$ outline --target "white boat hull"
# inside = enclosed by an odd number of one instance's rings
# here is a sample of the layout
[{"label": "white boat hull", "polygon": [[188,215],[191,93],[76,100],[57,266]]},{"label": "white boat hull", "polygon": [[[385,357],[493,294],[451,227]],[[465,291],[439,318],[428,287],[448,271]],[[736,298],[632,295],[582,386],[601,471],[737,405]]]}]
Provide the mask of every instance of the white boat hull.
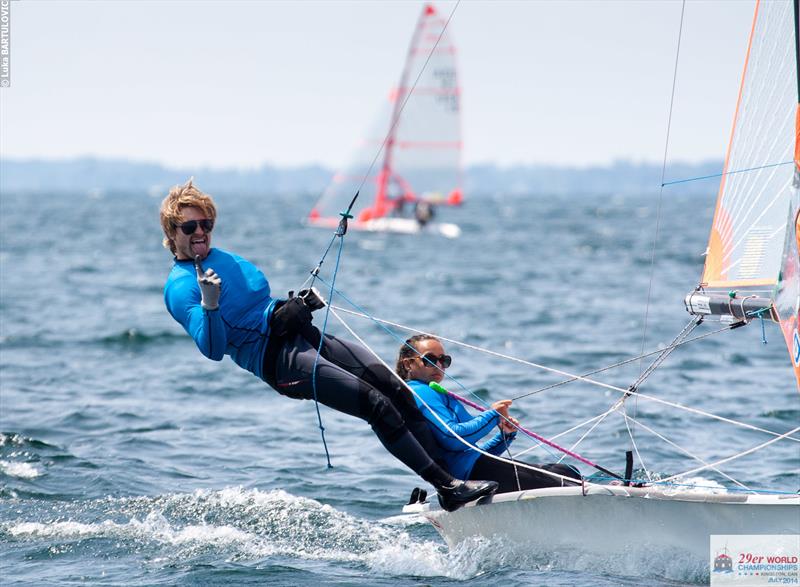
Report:
[{"label": "white boat hull", "polygon": [[656,489],[592,485],[584,489],[580,487],[550,488],[497,495],[482,505],[471,504],[451,513],[427,505],[407,506],[406,511],[417,511],[430,521],[450,546],[474,536],[498,537],[545,552],[571,549],[604,555],[661,550],[680,552],[700,563],[709,562],[710,536],[716,534],[800,534],[800,495],[755,495],[692,493],[664,493]]},{"label": "white boat hull", "polygon": [[[461,234],[461,230],[458,225],[451,223],[444,223],[432,222],[422,225],[413,218],[391,217],[383,217],[367,221],[360,221],[352,220],[348,222],[348,230],[355,230],[373,232],[381,232],[403,234],[433,233],[448,238],[458,238]],[[337,219],[317,219],[308,221],[308,225],[326,228],[334,228],[339,225]]]}]

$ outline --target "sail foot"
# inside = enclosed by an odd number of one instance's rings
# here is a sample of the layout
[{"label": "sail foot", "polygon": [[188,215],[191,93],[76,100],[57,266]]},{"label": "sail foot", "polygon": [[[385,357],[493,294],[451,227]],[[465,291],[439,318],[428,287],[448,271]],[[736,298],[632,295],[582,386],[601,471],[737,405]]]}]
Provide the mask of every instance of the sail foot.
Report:
[{"label": "sail foot", "polygon": [[740,320],[749,320],[760,317],[778,322],[778,317],[771,299],[754,295],[740,297],[734,292],[729,294],[717,293],[711,293],[700,291],[694,291],[686,295],[684,302],[687,310],[691,315],[706,316],[727,316]]}]

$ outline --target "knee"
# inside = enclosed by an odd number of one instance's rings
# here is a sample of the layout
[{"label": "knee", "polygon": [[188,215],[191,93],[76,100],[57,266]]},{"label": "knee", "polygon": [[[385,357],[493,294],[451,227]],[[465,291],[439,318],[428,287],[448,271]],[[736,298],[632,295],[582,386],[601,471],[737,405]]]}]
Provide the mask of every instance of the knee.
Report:
[{"label": "knee", "polygon": [[405,423],[398,411],[387,398],[373,388],[366,386],[361,390],[362,417],[382,436],[391,442],[402,434],[405,430]]}]

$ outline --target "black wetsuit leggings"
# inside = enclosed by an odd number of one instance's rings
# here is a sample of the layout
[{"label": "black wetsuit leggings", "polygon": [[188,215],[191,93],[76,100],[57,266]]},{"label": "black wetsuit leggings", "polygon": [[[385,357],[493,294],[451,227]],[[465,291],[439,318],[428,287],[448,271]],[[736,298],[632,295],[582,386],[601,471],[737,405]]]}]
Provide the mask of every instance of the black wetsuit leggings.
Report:
[{"label": "black wetsuit leggings", "polygon": [[[470,479],[493,480],[500,484],[497,492],[501,493],[548,487],[559,487],[565,485],[573,485],[573,483],[542,473],[537,472],[523,467],[519,467],[482,455],[476,461],[470,474]],[[581,481],[581,475],[574,466],[562,464],[536,464],[532,466]]]},{"label": "black wetsuit leggings", "polygon": [[[316,366],[316,395],[319,402],[335,410],[366,420],[387,450],[425,480],[437,487],[451,482],[454,478],[435,462],[439,450],[428,425],[408,391],[398,379],[363,347],[326,334],[322,352]],[[265,378],[280,394],[297,399],[314,399],[312,376],[320,333],[310,324],[307,332],[288,336],[272,345],[265,356]]]}]

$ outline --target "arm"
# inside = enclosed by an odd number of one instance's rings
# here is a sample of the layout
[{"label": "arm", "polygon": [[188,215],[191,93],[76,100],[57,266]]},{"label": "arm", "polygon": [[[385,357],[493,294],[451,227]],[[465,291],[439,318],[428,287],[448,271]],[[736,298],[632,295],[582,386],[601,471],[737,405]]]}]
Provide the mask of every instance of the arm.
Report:
[{"label": "arm", "polygon": [[446,428],[426,410],[422,410],[425,416],[438,432],[439,439],[446,449],[458,451],[468,449],[452,432],[474,445],[498,424],[499,414],[494,410],[488,410],[473,418],[460,404],[454,400],[432,391],[423,397],[433,411],[447,424]]},{"label": "arm", "polygon": [[165,300],[169,311],[173,318],[183,326],[186,331],[194,340],[202,354],[210,359],[218,361],[223,358],[227,345],[227,334],[219,309],[211,310],[205,310],[201,305],[201,292],[196,280],[191,275],[186,275],[169,284],[165,292]]},{"label": "arm", "polygon": [[490,440],[479,446],[482,450],[494,455],[501,455],[512,443],[516,436],[516,432],[506,433],[498,431]]}]

